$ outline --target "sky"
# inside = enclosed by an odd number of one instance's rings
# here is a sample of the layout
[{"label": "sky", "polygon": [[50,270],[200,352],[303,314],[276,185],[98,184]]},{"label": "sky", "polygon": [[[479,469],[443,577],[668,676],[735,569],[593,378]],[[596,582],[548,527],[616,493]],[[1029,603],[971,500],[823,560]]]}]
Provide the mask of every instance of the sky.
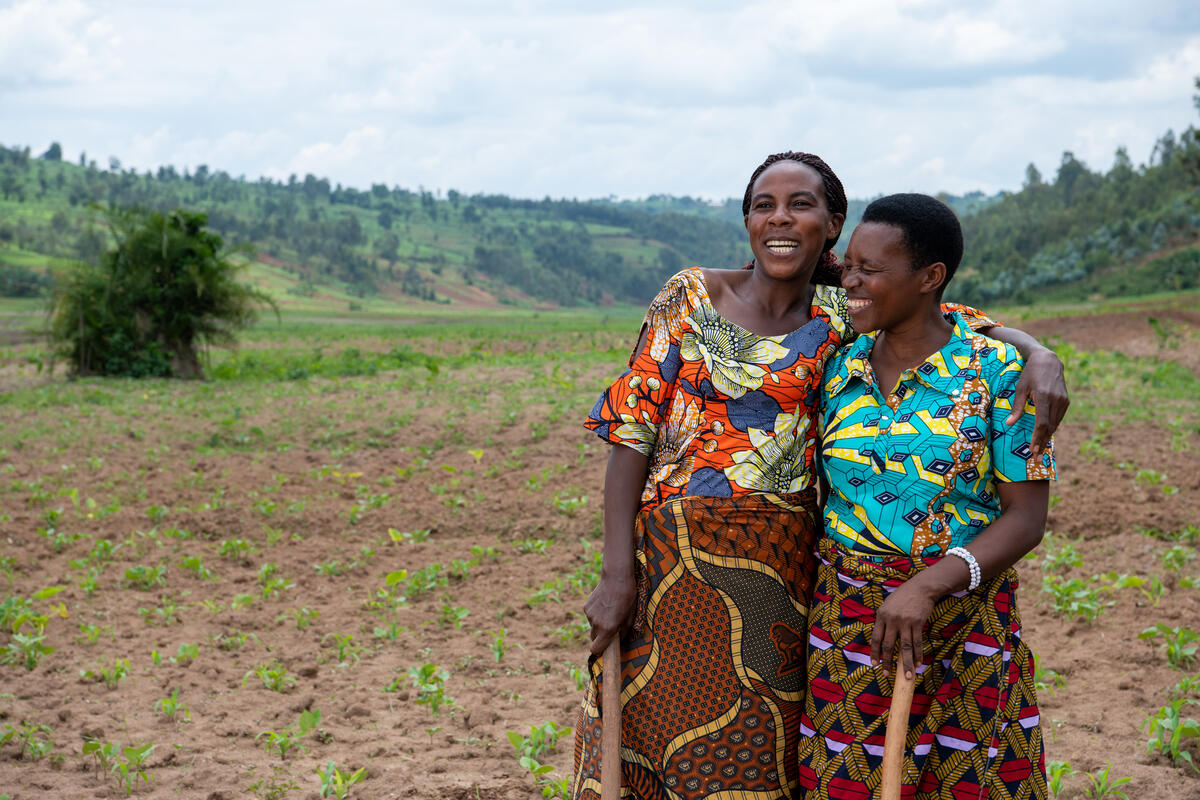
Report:
[{"label": "sky", "polygon": [[361,189],[374,184],[524,197],[635,198],[659,193],[717,199],[741,195],[750,172],[770,153],[791,149],[818,153],[839,173],[851,198],[900,191],[965,193],[1019,188],[1031,161],[1049,178],[1068,149],[1094,169],[1107,170],[1123,144],[1136,164],[1146,162],[1159,135],[1200,122],[1191,98],[1200,68],[1200,4],[1190,0],[999,0],[855,0],[763,3],[547,0],[323,3],[269,0],[192,2],[0,0],[0,145],[31,147],[36,155],[58,140],[67,159],[87,158],[145,170],[168,164],[280,179],[309,173]]}]

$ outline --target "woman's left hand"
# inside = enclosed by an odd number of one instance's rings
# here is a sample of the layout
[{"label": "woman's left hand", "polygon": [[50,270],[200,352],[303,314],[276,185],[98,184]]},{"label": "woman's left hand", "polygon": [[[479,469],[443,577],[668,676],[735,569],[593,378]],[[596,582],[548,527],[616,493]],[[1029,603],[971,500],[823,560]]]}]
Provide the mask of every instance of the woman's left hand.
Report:
[{"label": "woman's left hand", "polygon": [[1070,402],[1065,381],[1063,363],[1054,352],[1044,347],[1038,347],[1028,355],[1012,401],[1012,412],[1006,421],[1007,426],[1015,424],[1023,412],[1026,400],[1032,396],[1035,406],[1035,424],[1030,447],[1033,455],[1039,455],[1048,444],[1052,435],[1065,415]]},{"label": "woman's left hand", "polygon": [[897,642],[900,646],[901,665],[907,675],[915,675],[916,665],[923,662],[923,629],[932,611],[935,598],[917,582],[909,581],[894,590],[878,610],[870,643],[870,656],[872,665],[877,666],[881,664],[887,672],[891,673],[894,666],[894,654]]}]

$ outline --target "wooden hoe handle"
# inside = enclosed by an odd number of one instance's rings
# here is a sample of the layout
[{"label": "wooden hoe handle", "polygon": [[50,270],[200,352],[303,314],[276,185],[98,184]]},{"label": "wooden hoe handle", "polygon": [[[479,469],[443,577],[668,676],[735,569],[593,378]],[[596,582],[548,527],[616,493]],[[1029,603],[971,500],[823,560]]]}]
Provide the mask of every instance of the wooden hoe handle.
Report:
[{"label": "wooden hoe handle", "polygon": [[603,658],[602,714],[603,718],[601,776],[601,800],[620,800],[622,779],[621,758],[621,655],[620,635],[615,635],[605,651]]},{"label": "wooden hoe handle", "polygon": [[882,771],[881,800],[899,800],[901,793],[905,744],[908,731],[908,721],[913,698],[915,677],[906,677],[903,668],[896,662],[895,678],[885,737]]}]

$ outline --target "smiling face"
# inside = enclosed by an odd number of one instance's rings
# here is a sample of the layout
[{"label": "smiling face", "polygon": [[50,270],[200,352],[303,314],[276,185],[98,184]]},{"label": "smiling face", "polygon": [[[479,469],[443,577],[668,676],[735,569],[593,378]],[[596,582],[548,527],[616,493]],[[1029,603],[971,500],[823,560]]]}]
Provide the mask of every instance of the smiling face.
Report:
[{"label": "smiling face", "polygon": [[745,224],[757,266],[767,275],[777,280],[808,280],[824,248],[826,240],[835,238],[840,232],[845,216],[830,212],[825,196],[822,178],[815,169],[799,162],[787,160],[772,165],[759,176],[752,190],[749,211],[745,217]]},{"label": "smiling face", "polygon": [[842,285],[846,292],[853,327],[860,333],[891,329],[909,319],[929,312],[930,306],[937,304],[937,291],[945,276],[945,265],[940,262],[915,270],[901,229],[892,225],[870,222],[859,225],[853,232],[845,254],[842,276]]}]

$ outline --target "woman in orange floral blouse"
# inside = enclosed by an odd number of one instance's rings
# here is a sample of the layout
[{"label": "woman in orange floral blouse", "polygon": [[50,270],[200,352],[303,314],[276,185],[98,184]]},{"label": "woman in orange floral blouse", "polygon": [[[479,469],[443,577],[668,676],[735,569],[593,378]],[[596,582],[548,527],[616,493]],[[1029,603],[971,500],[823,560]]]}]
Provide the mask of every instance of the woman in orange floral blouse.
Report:
[{"label": "woman in orange floral blouse", "polygon": [[[841,289],[810,284],[819,265],[828,270],[848,205],[840,181],[820,157],[790,152],[770,156],[752,175],[742,205],[754,261],[753,270],[685,270],[671,278],[650,306],[629,369],[600,397],[585,425],[612,444],[605,485],[605,553],[600,582],[584,607],[592,626],[592,654],[597,657],[619,631],[622,637],[623,783],[635,798],[699,798],[742,790],[789,798],[798,794],[797,740],[804,701],[806,626],[814,567],[813,550],[819,530],[814,477],[815,418],[824,363],[852,333]],[[576,731],[575,797],[599,798],[601,720],[599,659],[593,658],[592,677]],[[1058,359],[1021,332],[991,330],[1020,348],[1034,368],[1028,379],[1052,396],[1064,391]],[[984,316],[956,307],[979,328],[994,324]]]}]

